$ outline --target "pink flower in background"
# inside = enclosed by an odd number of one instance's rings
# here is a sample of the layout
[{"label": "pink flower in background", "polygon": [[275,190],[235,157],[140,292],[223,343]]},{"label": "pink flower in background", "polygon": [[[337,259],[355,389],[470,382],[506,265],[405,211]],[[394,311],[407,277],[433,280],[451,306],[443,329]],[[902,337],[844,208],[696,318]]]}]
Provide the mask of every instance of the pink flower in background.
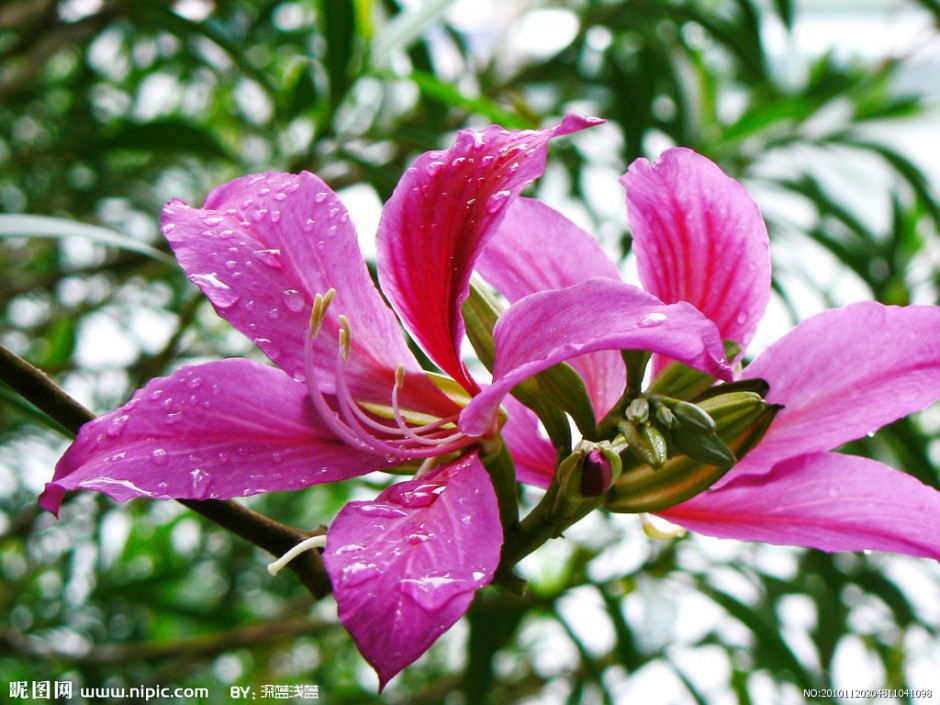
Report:
[{"label": "pink flower in background", "polygon": [[[465,329],[460,306],[468,296],[470,275],[483,249],[501,227],[513,243],[501,247],[507,266],[531,269],[525,244],[541,239],[554,248],[555,212],[516,195],[544,170],[547,141],[599,122],[570,114],[556,128],[511,133],[498,127],[460,132],[449,151],[425,153],[408,169],[385,208],[378,233],[378,273],[390,310],[369,275],[346,211],[330,188],[313,174],[263,174],[239,178],[212,191],[201,210],[173,200],[163,211],[163,230],[183,268],[230,324],[250,338],[277,367],[238,358],[190,366],[147,384],[126,405],[87,424],[60,461],[39,502],[56,513],[67,489],[98,490],[121,502],[131,498],[224,499],[342,480],[393,467],[422,468],[416,478],[389,486],[372,502],[350,502],[331,523],[324,555],[342,621],[383,684],[419,656],[465,612],[476,590],[493,579],[503,539],[496,496],[482,459],[499,432],[499,406],[504,397],[511,416],[502,431],[524,481],[540,480],[541,442],[532,413],[505,396],[516,383],[569,357],[584,375],[596,404],[607,404],[618,369],[594,365],[591,359],[619,361],[619,349],[651,350],[723,379],[731,378],[716,326],[688,303],[668,303],[608,276],[537,294],[509,310],[496,328],[497,361],[494,384],[483,392],[459,357]],[[400,321],[450,380],[422,371],[400,331]]]}]

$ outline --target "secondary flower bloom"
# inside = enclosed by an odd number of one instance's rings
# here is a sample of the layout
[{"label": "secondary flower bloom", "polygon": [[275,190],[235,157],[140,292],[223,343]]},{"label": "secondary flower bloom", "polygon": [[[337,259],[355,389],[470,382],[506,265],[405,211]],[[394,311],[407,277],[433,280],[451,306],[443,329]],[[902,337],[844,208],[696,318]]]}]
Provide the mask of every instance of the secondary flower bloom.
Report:
[{"label": "secondary flower bloom", "polygon": [[[908,475],[874,460],[829,451],[926,406],[940,397],[940,306],[889,306],[863,301],[804,320],[739,373],[738,379],[763,379],[770,385],[766,401],[783,406],[760,443],[710,490],[657,513],[684,527],[711,536],[805,546],[829,551],[875,549],[940,559],[940,493]],[[684,149],[671,149],[654,164],[638,159],[623,180],[640,279],[648,291],[666,302],[688,301],[714,321],[724,337],[747,347],[770,295],[770,270],[766,230],[757,207],[741,186],[704,157]],[[483,275],[514,299],[551,287],[576,285],[593,277],[617,277],[616,269],[596,250],[590,237],[550,208],[519,199],[480,262]],[[604,414],[620,393],[615,358],[598,356],[579,360],[597,411]],[[554,470],[544,445],[526,453],[527,477],[546,486]],[[539,232],[553,232],[559,237],[518,236],[538,213]],[[501,354],[513,333],[497,330],[496,341]],[[616,487],[610,506],[617,509]]]},{"label": "secondary flower bloom", "polygon": [[[131,498],[224,499],[348,479],[383,469],[417,469],[416,478],[391,485],[372,502],[350,502],[330,524],[324,556],[341,619],[384,684],[423,652],[466,611],[476,589],[492,581],[503,539],[496,496],[484,463],[500,430],[500,404],[515,383],[568,358],[585,374],[590,390],[608,400],[616,369],[591,364],[593,358],[619,362],[620,349],[650,350],[719,378],[731,379],[716,326],[688,303],[668,303],[613,278],[591,280],[569,288],[543,292],[510,309],[496,329],[498,361],[496,382],[483,392],[459,357],[465,329],[461,310],[477,258],[500,228],[519,228],[519,240],[536,238],[542,213],[527,201],[519,208],[534,215],[529,223],[506,217],[521,190],[543,171],[548,140],[599,122],[570,114],[555,128],[511,133],[498,127],[461,132],[450,150],[424,154],[408,169],[385,208],[378,232],[378,275],[391,310],[375,287],[360,253],[356,234],[338,197],[314,174],[263,174],[239,178],[212,191],[201,210],[173,200],[163,211],[163,231],[183,268],[228,322],[251,339],[277,367],[234,358],[188,367],[146,384],[126,405],[87,424],[60,461],[39,502],[56,513],[67,489],[100,490],[120,502]],[[525,481],[533,479],[531,450],[540,448],[533,415],[509,399],[510,420],[501,430]],[[424,372],[407,346],[399,320],[448,377]]]}]

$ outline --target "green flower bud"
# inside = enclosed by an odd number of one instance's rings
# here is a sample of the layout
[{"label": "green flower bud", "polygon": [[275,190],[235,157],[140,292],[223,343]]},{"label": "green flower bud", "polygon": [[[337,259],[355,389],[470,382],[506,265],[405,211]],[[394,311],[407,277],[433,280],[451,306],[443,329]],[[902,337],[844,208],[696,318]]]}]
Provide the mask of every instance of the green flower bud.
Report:
[{"label": "green flower bud", "polygon": [[[620,432],[627,444],[627,449],[639,460],[655,468],[660,468],[666,459],[666,447],[665,440],[660,433],[661,447],[654,448],[643,432],[633,423],[626,420],[617,425]],[[644,424],[640,424],[640,428],[649,428]]]},{"label": "green flower bud", "polygon": [[705,410],[695,404],[683,401],[679,401],[671,405],[670,409],[676,418],[680,426],[685,426],[700,431],[708,433],[713,432],[716,427],[715,421]]}]

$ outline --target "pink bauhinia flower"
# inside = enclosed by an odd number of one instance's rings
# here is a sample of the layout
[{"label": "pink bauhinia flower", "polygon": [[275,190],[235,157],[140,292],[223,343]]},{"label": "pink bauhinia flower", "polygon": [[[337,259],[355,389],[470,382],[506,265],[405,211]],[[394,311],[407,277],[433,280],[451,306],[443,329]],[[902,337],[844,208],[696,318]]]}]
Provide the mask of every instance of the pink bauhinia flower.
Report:
[{"label": "pink bauhinia flower", "polygon": [[[709,490],[656,513],[688,529],[711,536],[811,547],[829,551],[874,549],[940,559],[940,493],[910,476],[874,460],[831,451],[928,405],[940,396],[940,306],[889,306],[863,301],[804,320],[739,373],[739,379],[763,379],[770,385],[766,401],[783,406],[760,443]],[[654,164],[638,159],[623,178],[640,280],[648,291],[666,302],[688,301],[715,322],[724,338],[748,346],[770,296],[770,267],[767,232],[757,206],[740,185],[705,158],[687,149],[670,149]],[[592,277],[619,278],[617,271],[586,234],[561,215],[536,202],[518,199],[477,265],[484,276],[512,300],[521,300],[501,320],[496,330],[497,355],[493,389],[518,368],[517,331],[510,316],[522,313],[525,305],[552,288],[587,286]],[[623,390],[617,356],[604,353],[578,359],[599,419]],[[545,440],[525,454],[527,478],[546,487],[554,472]],[[470,417],[485,400],[478,396],[462,414]]]},{"label": "pink bauhinia flower", "polygon": [[[416,478],[391,485],[372,502],[350,502],[331,523],[324,555],[342,621],[383,684],[419,656],[465,612],[476,590],[493,579],[503,539],[498,504],[485,464],[499,432],[503,398],[511,414],[501,433],[519,465],[519,480],[540,481],[544,455],[533,415],[505,394],[519,381],[570,357],[600,406],[608,403],[616,374],[623,381],[619,349],[650,350],[722,379],[731,379],[717,327],[687,302],[666,303],[609,275],[568,288],[564,277],[510,310],[497,327],[497,351],[512,369],[498,361],[495,383],[483,392],[459,357],[465,328],[461,310],[476,260],[500,227],[518,232],[517,266],[530,269],[526,244],[539,236],[552,248],[567,236],[540,228],[559,221],[529,201],[511,208],[521,190],[544,170],[548,140],[600,122],[570,114],[555,128],[511,133],[498,127],[460,132],[452,148],[420,156],[404,175],[385,208],[378,232],[378,273],[390,310],[370,277],[346,211],[334,193],[314,174],[263,174],[239,178],[212,191],[201,210],[173,200],[163,211],[163,231],[182,266],[224,319],[250,338],[277,367],[238,358],[187,367],[144,386],[126,405],[87,424],[60,461],[39,502],[56,513],[67,490],[92,488],[121,502],[136,497],[191,499],[230,498],[348,479],[379,470],[417,469]],[[407,346],[399,321],[449,378],[424,372]],[[551,279],[549,270],[531,273]],[[608,262],[604,275],[616,274]]]}]

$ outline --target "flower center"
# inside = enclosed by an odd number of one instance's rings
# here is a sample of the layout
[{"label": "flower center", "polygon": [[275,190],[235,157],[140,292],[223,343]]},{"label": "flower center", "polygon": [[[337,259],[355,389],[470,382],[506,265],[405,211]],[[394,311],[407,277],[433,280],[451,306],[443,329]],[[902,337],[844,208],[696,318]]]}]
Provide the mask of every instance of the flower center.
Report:
[{"label": "flower center", "polygon": [[321,331],[327,310],[335,294],[335,290],[331,289],[324,295],[316,294],[304,348],[305,373],[309,396],[323,421],[341,440],[352,446],[368,452],[402,460],[436,458],[459,450],[480,441],[480,438],[464,435],[457,427],[458,414],[421,424],[411,423],[399,405],[399,392],[405,381],[405,366],[400,364],[395,371],[395,380],[390,393],[389,415],[388,419],[359,403],[353,396],[348,386],[345,371],[351,353],[351,332],[348,320],[342,315],[337,316],[340,324],[336,360],[334,366],[335,395],[331,399],[320,389],[313,363],[314,343]]}]

